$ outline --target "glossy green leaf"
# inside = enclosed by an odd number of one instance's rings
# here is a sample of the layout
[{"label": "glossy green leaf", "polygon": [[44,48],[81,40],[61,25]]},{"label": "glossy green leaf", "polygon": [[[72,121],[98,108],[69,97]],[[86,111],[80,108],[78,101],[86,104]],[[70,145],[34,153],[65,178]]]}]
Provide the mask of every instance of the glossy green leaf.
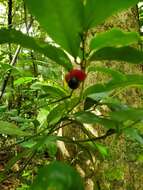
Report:
[{"label": "glossy green leaf", "polygon": [[56,47],[44,42],[42,42],[34,38],[28,36],[24,34],[19,31],[13,30],[15,29],[10,30],[6,29],[0,29],[0,44],[7,43],[11,43],[20,44],[22,47],[34,50],[38,52],[43,54],[52,60],[68,69],[71,69],[72,67],[72,65],[69,60],[67,56],[64,52],[64,51],[59,48]]},{"label": "glossy green leaf", "polygon": [[115,13],[116,13],[123,10],[135,5],[136,4],[138,3],[138,0],[108,0],[108,3],[107,0],[86,0],[85,2],[84,17],[85,15],[84,27],[86,30],[92,27],[97,26],[97,25],[102,23],[109,17]]},{"label": "glossy green leaf", "polygon": [[18,79],[14,81],[14,85],[18,86],[21,85],[25,84],[30,83],[37,78],[31,77],[20,77],[22,78],[18,78]]},{"label": "glossy green leaf", "polygon": [[142,144],[143,144],[143,138],[139,133],[139,132],[136,128],[130,127],[126,128],[123,130],[123,131],[126,136],[133,140],[135,140]]},{"label": "glossy green leaf", "polygon": [[60,104],[53,108],[53,109],[49,114],[47,117],[47,121],[49,125],[54,125],[55,124],[65,115],[66,111],[65,103],[61,103],[63,104]]},{"label": "glossy green leaf", "polygon": [[119,122],[129,121],[127,120],[134,121],[143,120],[143,109],[131,108],[126,108],[128,109],[116,111],[110,112],[110,115],[111,119]]},{"label": "glossy green leaf", "polygon": [[141,40],[139,34],[136,32],[125,32],[119,29],[113,28],[115,29],[112,29],[106,32],[98,34],[93,38],[92,39],[90,45],[91,50],[96,50],[100,49],[104,47],[114,47],[127,46],[134,43],[138,43]]},{"label": "glossy green leaf", "polygon": [[103,145],[100,143],[96,143],[96,146],[98,150],[103,157],[105,157],[109,156],[109,152],[108,148],[104,145]]},{"label": "glossy green leaf", "polygon": [[111,76],[115,79],[118,80],[124,80],[125,77],[124,74],[116,70],[110,68],[102,67],[96,66],[98,67],[94,66],[92,66],[88,68],[88,72],[99,72],[110,75]]},{"label": "glossy green leaf", "polygon": [[43,189],[50,190],[84,190],[83,182],[79,174],[70,166],[64,163],[55,161],[50,164],[39,169],[38,174],[32,185],[30,189],[33,190],[45,190]]},{"label": "glossy green leaf", "polygon": [[97,60],[109,60],[113,61],[111,60],[122,61],[127,62],[135,64],[143,64],[142,62],[143,58],[143,52],[136,49],[132,47],[122,47],[118,48],[112,47],[106,47],[104,48],[103,48],[93,53],[89,59],[92,61]]},{"label": "glossy green leaf", "polygon": [[36,82],[32,84],[31,87],[32,89],[37,90],[43,90],[46,94],[46,96],[57,97],[65,97],[67,94],[65,90],[59,86],[53,85],[54,86],[50,86],[48,83],[44,82]]},{"label": "glossy green leaf", "polygon": [[116,128],[116,122],[112,121],[112,120],[100,117],[91,112],[87,111],[83,112],[79,112],[74,115],[75,119],[82,123],[93,124],[100,124],[108,128]]},{"label": "glossy green leaf", "polygon": [[141,75],[125,75],[124,79],[120,80],[114,80],[114,79],[109,81],[108,83],[100,84],[96,84],[91,86],[86,89],[85,88],[84,95],[85,97],[90,95],[93,94],[97,93],[106,92],[118,89],[119,88],[126,88],[131,86],[142,87],[143,85],[143,76]]},{"label": "glossy green leaf", "polygon": [[0,134],[10,135],[15,136],[21,136],[22,137],[30,135],[31,134],[23,131],[14,124],[12,123],[10,123],[6,121],[0,121]]},{"label": "glossy green leaf", "polygon": [[43,1],[35,0],[26,0],[26,3],[32,15],[33,14],[34,15],[41,25],[47,32],[52,39],[63,48],[69,52],[69,53],[75,57],[79,54],[78,53],[80,45],[80,40],[81,42],[80,36],[82,31],[83,15],[83,5],[81,0],[61,0],[63,1],[56,0],[41,0]]}]

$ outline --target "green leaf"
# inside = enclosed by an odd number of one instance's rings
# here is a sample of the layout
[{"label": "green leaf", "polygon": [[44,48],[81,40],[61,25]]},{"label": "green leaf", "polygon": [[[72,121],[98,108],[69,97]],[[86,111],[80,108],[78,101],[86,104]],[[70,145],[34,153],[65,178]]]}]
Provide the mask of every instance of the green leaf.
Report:
[{"label": "green leaf", "polygon": [[91,86],[86,89],[85,88],[84,95],[85,97],[90,95],[92,94],[104,92],[110,91],[120,88],[126,88],[130,86],[142,87],[143,83],[143,76],[141,75],[125,75],[124,79],[118,80],[114,80],[114,79],[109,81],[108,83],[102,84],[96,84]]},{"label": "green leaf", "polygon": [[36,78],[32,77],[20,77],[22,78],[18,78],[18,79],[14,81],[14,85],[18,86],[21,85],[25,84],[30,83],[34,80],[36,80]]},{"label": "green leaf", "polygon": [[108,0],[108,3],[107,0],[86,0],[84,12],[84,18],[85,16],[84,23],[84,27],[86,30],[92,27],[97,26],[97,25],[102,23],[109,17],[117,12],[121,11],[130,7],[133,6],[138,3],[138,0]]},{"label": "green leaf", "polygon": [[50,95],[48,96],[55,97],[65,97],[67,94],[65,90],[59,86],[53,86],[55,85],[51,86],[47,83],[45,82],[36,82],[32,84],[31,87],[32,89],[37,90],[44,90],[46,92],[47,96]]},{"label": "green leaf", "polygon": [[110,75],[115,79],[118,80],[124,80],[125,76],[124,74],[116,70],[104,67],[98,67],[100,66],[94,67],[96,66],[92,66],[88,68],[88,72],[99,72]]},{"label": "green leaf", "polygon": [[54,157],[57,152],[57,137],[55,136],[47,136],[49,137],[44,138],[46,137],[43,138],[44,140],[40,147],[39,146],[38,150],[44,150],[45,151],[46,150],[48,152],[49,156]]},{"label": "green leaf", "polygon": [[125,128],[123,131],[126,136],[133,140],[135,140],[142,144],[143,144],[143,139],[141,135],[140,135],[138,130],[136,128],[128,127],[129,128]]},{"label": "green leaf", "polygon": [[100,124],[108,128],[116,128],[116,122],[113,121],[105,118],[102,118],[96,115],[95,114],[88,111],[83,112],[85,111],[81,112],[79,112],[74,115],[75,119],[82,123],[93,124]]},{"label": "green leaf", "polygon": [[129,121],[127,120],[134,121],[143,120],[143,109],[139,108],[141,109],[135,108],[126,108],[128,109],[116,111],[110,112],[110,116],[112,120],[120,122]]},{"label": "green leaf", "polygon": [[30,134],[23,131],[15,125],[15,124],[4,121],[0,121],[0,134],[3,134],[17,136],[21,136],[22,137],[30,135]]},{"label": "green leaf", "polygon": [[81,0],[61,0],[63,1],[55,0],[41,0],[43,1],[35,0],[26,0],[26,3],[32,15],[33,14],[34,15],[41,25],[47,32],[52,39],[63,48],[69,52],[69,53],[75,57],[79,54],[78,53],[80,45],[80,40],[81,42],[80,36],[82,32],[83,14],[83,5]]},{"label": "green leaf", "polygon": [[136,32],[125,32],[119,29],[113,28],[115,29],[112,29],[106,32],[98,34],[93,38],[92,39],[90,45],[91,50],[96,50],[100,49],[104,47],[114,47],[127,46],[134,43],[138,43],[141,40],[139,34]]},{"label": "green leaf", "polygon": [[39,41],[36,39],[28,36],[24,34],[19,31],[17,31],[13,29],[12,30],[6,29],[0,29],[0,44],[7,43],[11,43],[20,44],[22,47],[34,50],[38,52],[43,54],[52,60],[68,69],[71,69],[72,67],[72,65],[69,59],[65,53],[64,52],[64,51],[59,48],[56,47],[44,42]]},{"label": "green leaf", "polygon": [[96,146],[98,150],[101,154],[104,158],[105,157],[109,156],[109,151],[106,146],[101,144],[102,143],[95,143]]},{"label": "green leaf", "polygon": [[89,59],[92,61],[97,60],[109,60],[113,61],[111,60],[122,61],[127,62],[135,64],[142,64],[143,56],[143,52],[136,49],[132,47],[128,47],[128,46],[126,47],[115,48],[113,47],[106,47],[99,50],[93,53]]},{"label": "green leaf", "polygon": [[95,154],[97,151],[97,149],[99,153],[104,157],[105,157],[109,156],[109,152],[108,148],[104,145],[100,144],[102,143],[93,142],[89,141],[90,142],[85,142],[84,145],[91,151]]},{"label": "green leaf", "polygon": [[38,174],[32,185],[30,189],[33,190],[45,190],[43,189],[52,190],[84,190],[83,182],[79,174],[70,166],[64,163],[58,162],[59,161],[55,161],[50,164],[39,169]]},{"label": "green leaf", "polygon": [[57,123],[65,114],[66,110],[65,103],[61,103],[63,104],[60,104],[53,108],[53,109],[49,114],[47,117],[47,121],[49,125],[53,125]]}]

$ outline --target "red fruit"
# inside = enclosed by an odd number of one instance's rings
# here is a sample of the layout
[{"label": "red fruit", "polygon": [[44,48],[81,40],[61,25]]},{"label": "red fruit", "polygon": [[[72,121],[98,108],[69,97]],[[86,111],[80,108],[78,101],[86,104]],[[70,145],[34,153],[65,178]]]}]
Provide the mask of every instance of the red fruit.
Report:
[{"label": "red fruit", "polygon": [[71,89],[75,89],[79,87],[81,81],[84,81],[86,77],[86,75],[84,71],[78,69],[74,69],[72,70],[68,73],[66,74],[65,79],[68,84],[68,85]]},{"label": "red fruit", "polygon": [[86,77],[86,75],[84,71],[82,71],[84,70],[74,69],[72,70],[68,73],[66,74],[65,78],[67,82],[72,78],[75,77],[76,78],[80,81],[84,81]]}]

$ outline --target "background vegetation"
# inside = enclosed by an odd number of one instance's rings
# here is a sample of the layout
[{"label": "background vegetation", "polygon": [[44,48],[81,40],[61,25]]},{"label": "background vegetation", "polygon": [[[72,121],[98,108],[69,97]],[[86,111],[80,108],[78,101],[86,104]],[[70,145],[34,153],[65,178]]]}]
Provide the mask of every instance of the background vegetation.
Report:
[{"label": "background vegetation", "polygon": [[[75,190],[142,190],[143,172],[143,114],[142,89],[143,85],[142,64],[143,57],[142,46],[142,16],[143,12],[142,1],[132,0],[108,0],[108,4],[105,0],[96,1],[92,0],[40,0],[0,0],[0,106],[0,189],[35,190]],[[65,75],[74,69],[79,69],[86,73],[86,78],[76,90],[70,89],[65,79]]]}]

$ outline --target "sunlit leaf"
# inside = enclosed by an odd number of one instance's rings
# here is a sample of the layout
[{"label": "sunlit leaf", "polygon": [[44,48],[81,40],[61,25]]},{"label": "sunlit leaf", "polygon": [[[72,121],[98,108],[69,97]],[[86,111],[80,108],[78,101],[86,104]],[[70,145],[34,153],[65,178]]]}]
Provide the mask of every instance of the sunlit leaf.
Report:
[{"label": "sunlit leaf", "polygon": [[82,28],[83,18],[83,5],[81,0],[61,0],[63,1],[57,0],[41,0],[43,1],[35,0],[26,0],[26,3],[31,13],[34,15],[41,25],[47,32],[52,39],[63,48],[69,52],[72,55],[76,57],[78,54],[79,49],[80,45]]},{"label": "sunlit leaf", "polygon": [[18,86],[21,85],[25,84],[30,83],[37,78],[31,77],[20,77],[22,78],[18,78],[18,79],[14,81],[14,85]]},{"label": "sunlit leaf", "polygon": [[138,3],[138,0],[108,0],[108,3],[107,0],[86,0],[85,3],[85,8],[84,12],[85,16],[84,27],[85,29],[89,29],[89,28],[97,26],[97,25],[102,23],[109,17],[115,13],[121,11],[130,7],[133,6]]},{"label": "sunlit leaf", "polygon": [[91,50],[96,50],[100,49],[104,47],[114,47],[127,46],[134,43],[138,43],[141,40],[139,34],[136,32],[125,32],[119,29],[113,28],[115,29],[112,29],[106,32],[97,34],[94,38],[92,38],[90,45]]}]

